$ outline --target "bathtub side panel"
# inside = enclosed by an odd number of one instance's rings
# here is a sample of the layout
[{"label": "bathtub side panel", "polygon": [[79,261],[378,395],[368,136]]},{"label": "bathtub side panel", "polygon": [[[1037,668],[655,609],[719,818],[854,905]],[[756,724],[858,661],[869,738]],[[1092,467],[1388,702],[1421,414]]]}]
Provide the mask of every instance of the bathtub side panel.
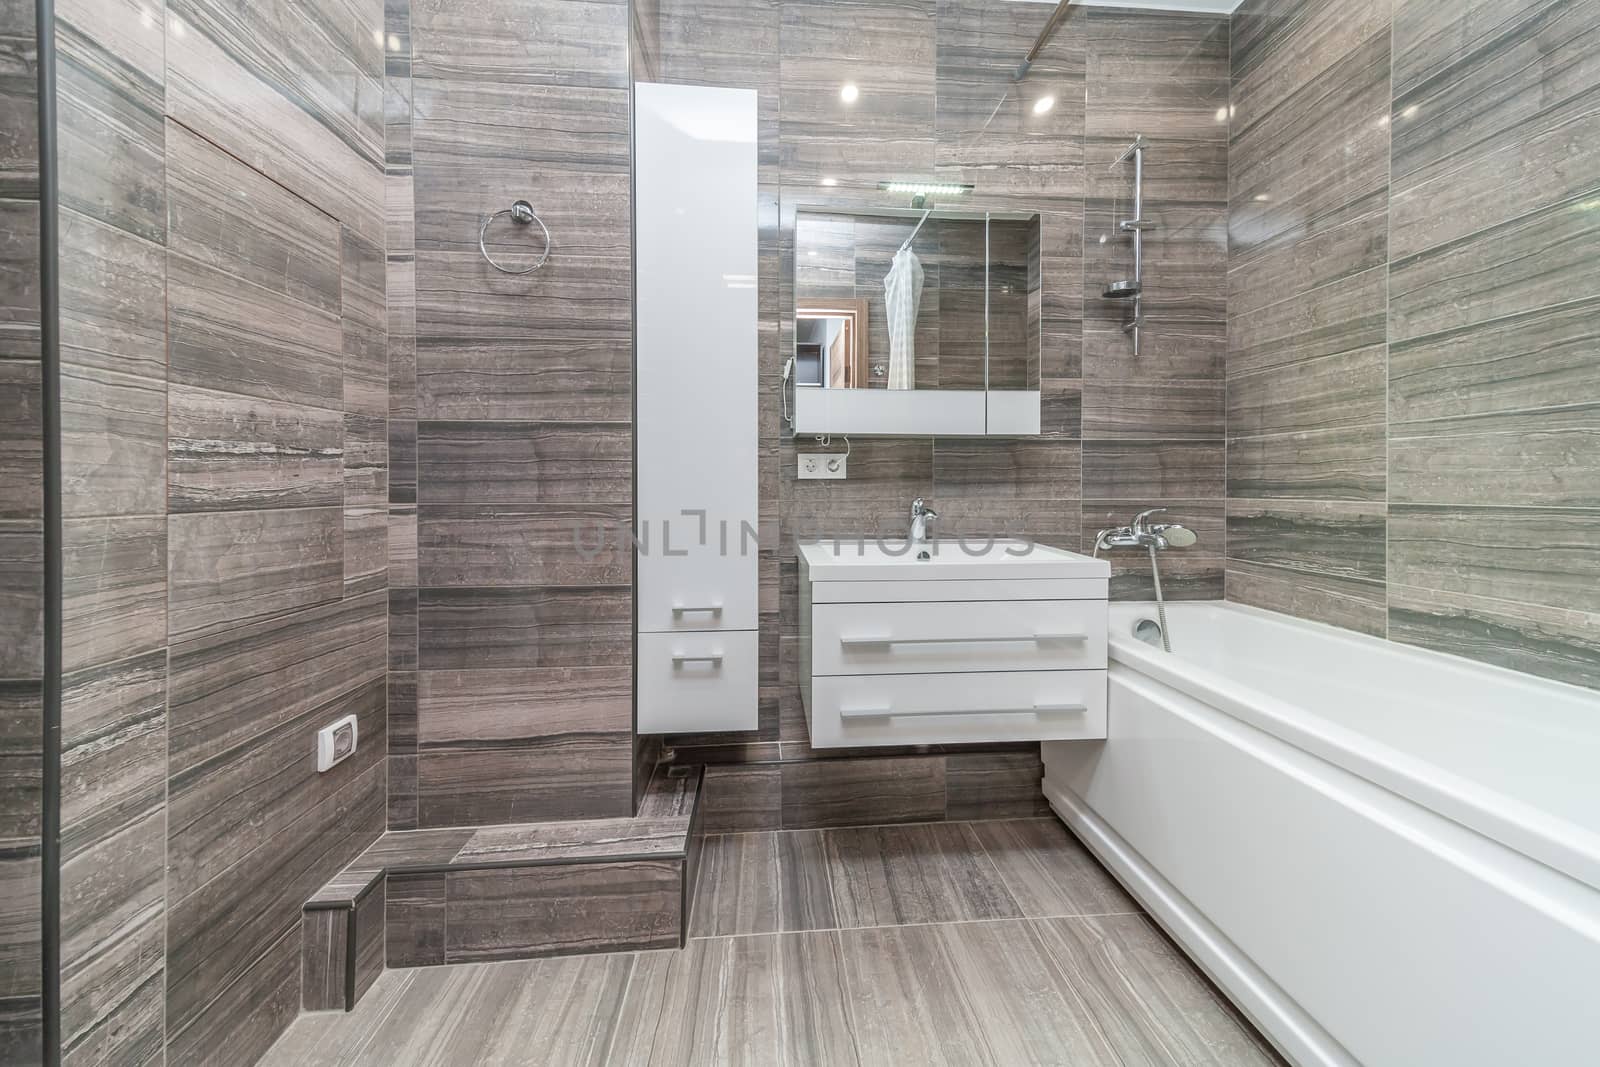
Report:
[{"label": "bathtub side panel", "polygon": [[1119,836],[1139,862],[1154,870],[1356,1058],[1369,1067],[1431,1063],[1579,1062],[1593,1051],[1587,998],[1600,981],[1600,894],[1436,815],[1126,668],[1112,668],[1108,739],[1104,745],[1045,745],[1046,788],[1067,792]]}]

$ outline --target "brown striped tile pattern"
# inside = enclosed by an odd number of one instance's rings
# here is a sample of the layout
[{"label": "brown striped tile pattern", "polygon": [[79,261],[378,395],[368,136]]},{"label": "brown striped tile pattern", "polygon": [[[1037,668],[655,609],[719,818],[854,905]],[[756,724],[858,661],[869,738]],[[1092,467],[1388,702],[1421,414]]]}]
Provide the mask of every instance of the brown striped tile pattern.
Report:
[{"label": "brown striped tile pattern", "polygon": [[1385,414],[1387,209],[1390,40],[1389,0],[1365,0],[1341,9],[1326,3],[1245,4],[1234,19],[1233,86],[1230,155],[1227,514],[1230,599],[1304,614],[1372,633],[1384,633],[1386,505]]},{"label": "brown striped tile pattern", "polygon": [[44,1058],[40,972],[41,830],[43,755],[43,416],[41,392],[39,202],[35,6],[20,0],[0,2],[0,190],[0,887],[0,1027],[0,1061],[39,1064]]},{"label": "brown striped tile pattern", "polygon": [[[1053,35],[1020,91],[1011,77],[1047,14],[1036,5],[956,0],[906,0],[865,6],[824,0],[659,1],[637,10],[636,46],[650,48],[650,77],[663,81],[736,86],[757,91],[760,128],[761,548],[761,727],[751,735],[669,738],[715,764],[707,818],[724,829],[757,829],[1037,812],[1041,803],[1027,747],[995,762],[957,765],[958,754],[861,752],[821,768],[802,767],[811,754],[797,692],[798,594],[794,543],[805,537],[902,531],[904,507],[918,494],[932,498],[948,531],[1019,536],[1076,549],[1100,527],[1125,522],[1139,507],[1164,505],[1201,532],[1202,544],[1170,564],[1169,595],[1219,597],[1222,583],[1227,125],[1215,117],[1228,103],[1228,20],[1077,8]],[[794,476],[797,442],[780,419],[778,386],[795,294],[855,285],[856,261],[873,242],[795,230],[831,218],[828,208],[883,206],[878,181],[909,176],[974,182],[967,206],[1038,211],[1040,359],[1029,380],[1044,392],[1044,434],[1021,440],[855,439],[846,482],[800,482]],[[1153,139],[1149,203],[1164,225],[1153,245],[1146,355],[1136,362],[1117,324],[1122,310],[1097,298],[1111,271],[1126,273],[1127,243],[1098,244],[1108,218],[1127,209],[1126,173],[1111,171],[1108,159],[1139,131]],[[1119,559],[1115,596],[1146,596],[1147,564]],[[861,97],[847,108],[838,93],[845,81],[857,83]],[[820,253],[795,265],[795,247],[806,240]],[[1032,103],[1048,93],[1056,106],[1037,116]]]},{"label": "brown striped tile pattern", "polygon": [[[896,856],[923,855],[927,868],[888,867],[885,886],[904,900],[936,904],[912,925],[841,926],[831,904],[830,882],[850,899],[855,876],[831,863],[824,839],[861,831],[811,831],[712,838],[697,908],[695,937],[684,950],[391,971],[350,1015],[306,1016],[268,1056],[265,1064],[405,1064],[523,1060],[552,1063],[1075,1064],[1178,1063],[1235,1067],[1275,1067],[1282,1062],[1053,819],[996,824],[1008,833],[980,844],[963,823],[889,829],[883,842]],[[960,901],[1003,905],[1012,917],[962,922]],[[1058,880],[1078,895],[1037,897],[1038,882]],[[929,855],[922,847],[927,834],[950,835],[950,846]],[[1025,869],[1010,861],[1017,847],[1039,866]]]},{"label": "brown striped tile pattern", "polygon": [[[300,904],[383,827],[386,750],[388,372],[383,171],[383,13],[375,0],[234,5],[198,0],[146,5],[64,0],[56,5],[62,186],[62,432],[66,519],[63,745],[62,1028],[64,1063],[253,1062],[302,1006]],[[307,757],[313,730],[343,713],[357,715],[363,743],[353,759],[320,776]]]},{"label": "brown striped tile pattern", "polygon": [[1599,604],[1590,577],[1600,505],[1600,438],[1593,393],[1600,226],[1588,205],[1600,191],[1595,155],[1600,111],[1595,45],[1600,39],[1600,5],[1537,0],[1505,6],[1476,1],[1448,9],[1422,0],[1247,2],[1233,19],[1228,372],[1228,597],[1576,684],[1600,686]]},{"label": "brown striped tile pattern", "polygon": [[[389,361],[387,557],[392,589],[390,667],[399,693],[390,747],[391,827],[469,825],[631,814],[635,781],[631,694],[631,557],[621,544],[593,559],[576,549],[574,530],[627,529],[632,497],[628,5],[619,1],[492,0],[476,5],[390,3],[385,17],[388,36],[386,185]],[[556,238],[552,259],[534,276],[509,278],[486,266],[476,247],[480,220],[519,197],[532,200]],[[499,254],[515,259],[525,234],[506,228],[489,234]]]}]

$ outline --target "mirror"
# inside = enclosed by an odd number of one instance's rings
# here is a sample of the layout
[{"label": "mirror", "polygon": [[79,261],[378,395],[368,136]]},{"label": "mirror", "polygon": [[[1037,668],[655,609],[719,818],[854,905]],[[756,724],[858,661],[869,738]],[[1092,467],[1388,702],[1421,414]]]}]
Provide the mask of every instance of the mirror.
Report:
[{"label": "mirror", "polygon": [[[930,210],[900,209],[799,208],[795,216],[793,346],[790,385],[794,392],[794,430],[801,433],[918,434],[968,435],[1037,433],[1041,323],[1039,216],[940,208]],[[1000,418],[990,419],[997,408],[989,393],[1012,392],[999,403]]]},{"label": "mirror", "polygon": [[870,312],[867,300],[854,298],[841,300],[797,299],[795,330],[796,387],[869,388],[870,365],[868,361]]}]

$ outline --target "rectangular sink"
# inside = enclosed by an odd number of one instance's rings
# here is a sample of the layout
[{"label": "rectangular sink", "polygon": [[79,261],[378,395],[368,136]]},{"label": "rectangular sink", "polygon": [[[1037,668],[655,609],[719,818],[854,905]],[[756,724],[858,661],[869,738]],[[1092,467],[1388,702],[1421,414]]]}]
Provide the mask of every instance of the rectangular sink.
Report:
[{"label": "rectangular sink", "polygon": [[840,539],[803,543],[798,548],[805,560],[811,581],[900,581],[1006,579],[1053,579],[1110,578],[1110,563],[1077,553],[1022,540],[942,539],[927,544],[928,559],[920,559],[903,540],[858,539]]}]

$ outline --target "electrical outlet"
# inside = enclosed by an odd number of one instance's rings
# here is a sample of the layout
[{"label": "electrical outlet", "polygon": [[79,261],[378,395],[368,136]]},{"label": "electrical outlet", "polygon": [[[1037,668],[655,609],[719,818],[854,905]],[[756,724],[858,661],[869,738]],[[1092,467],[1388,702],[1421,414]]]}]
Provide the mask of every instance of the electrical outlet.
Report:
[{"label": "electrical outlet", "polygon": [[317,731],[317,769],[319,773],[325,772],[354,753],[358,742],[357,719],[355,715],[348,715]]},{"label": "electrical outlet", "polygon": [[847,455],[836,453],[800,453],[798,457],[798,477],[803,480],[810,479],[845,479],[847,475]]}]

